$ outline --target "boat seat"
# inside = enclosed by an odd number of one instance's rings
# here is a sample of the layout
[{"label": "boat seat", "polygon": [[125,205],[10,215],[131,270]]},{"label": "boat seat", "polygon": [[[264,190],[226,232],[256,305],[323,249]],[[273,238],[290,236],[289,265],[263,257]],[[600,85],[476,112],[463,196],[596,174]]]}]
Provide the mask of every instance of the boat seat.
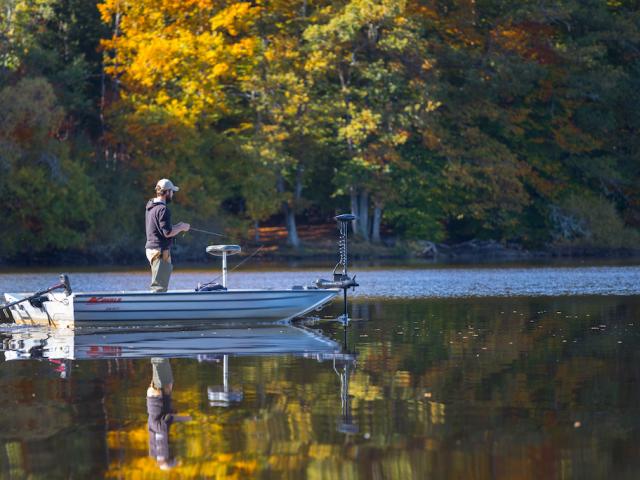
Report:
[{"label": "boat seat", "polygon": [[337,216],[336,215],[335,219],[340,222],[347,222],[355,220],[358,218],[356,215],[352,214],[342,214]]},{"label": "boat seat", "polygon": [[229,255],[233,255],[241,252],[241,247],[238,245],[211,245],[206,248],[206,253],[216,256],[223,256],[224,254]]}]

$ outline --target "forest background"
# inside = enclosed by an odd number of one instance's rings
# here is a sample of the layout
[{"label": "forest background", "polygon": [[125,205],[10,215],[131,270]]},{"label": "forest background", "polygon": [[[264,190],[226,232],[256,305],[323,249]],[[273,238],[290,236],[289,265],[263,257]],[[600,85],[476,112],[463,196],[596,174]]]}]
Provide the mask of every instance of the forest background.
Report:
[{"label": "forest background", "polygon": [[[141,261],[144,207],[158,178],[168,177],[181,187],[172,216],[202,228],[226,232],[236,241],[253,238],[259,225],[286,225],[290,248],[301,248],[299,224],[326,223],[337,212],[353,211],[360,217],[354,228],[361,243],[396,245],[416,239],[452,243],[482,238],[533,249],[575,246],[638,248],[640,220],[640,2],[611,0],[430,0],[255,0],[251,2],[212,0],[0,0],[0,194],[4,229],[0,239],[0,262],[25,262],[74,256],[96,262]],[[202,251],[203,238],[189,233],[178,241],[183,251]]]}]

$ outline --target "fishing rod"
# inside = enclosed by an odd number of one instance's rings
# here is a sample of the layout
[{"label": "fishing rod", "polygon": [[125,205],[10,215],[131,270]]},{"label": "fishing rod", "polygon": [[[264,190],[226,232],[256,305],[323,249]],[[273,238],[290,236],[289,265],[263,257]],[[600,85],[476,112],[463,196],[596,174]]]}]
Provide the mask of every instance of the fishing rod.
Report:
[{"label": "fishing rod", "polygon": [[189,231],[193,231],[210,235],[222,237],[225,237],[226,235],[218,233],[200,229],[192,227],[190,227]]}]

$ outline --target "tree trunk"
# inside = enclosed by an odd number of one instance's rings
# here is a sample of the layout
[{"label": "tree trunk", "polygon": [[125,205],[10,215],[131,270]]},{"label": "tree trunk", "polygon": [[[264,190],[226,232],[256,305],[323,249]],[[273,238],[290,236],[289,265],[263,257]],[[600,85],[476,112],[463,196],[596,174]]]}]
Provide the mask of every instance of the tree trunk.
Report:
[{"label": "tree trunk", "polygon": [[[114,25],[113,36],[115,38],[119,36],[120,32],[121,14],[120,10],[118,6],[114,21]],[[120,82],[118,75],[115,75],[113,80],[114,84],[114,89],[117,94],[119,92]],[[116,62],[114,66],[115,71],[118,71],[119,66]],[[114,52],[114,58],[117,58],[117,52]]]},{"label": "tree trunk", "polygon": [[283,202],[283,208],[285,216],[286,223],[288,235],[288,244],[297,249],[300,247],[300,240],[297,233],[297,230],[294,210],[291,208],[287,202]]},{"label": "tree trunk", "polygon": [[351,213],[356,216],[356,219],[352,221],[352,231],[354,235],[358,233],[359,223],[358,219],[359,215],[358,204],[358,196],[357,191],[353,185],[350,189],[350,193]]},{"label": "tree trunk", "polygon": [[382,213],[383,211],[381,206],[376,205],[374,209],[372,229],[372,242],[377,244],[381,243],[380,228],[381,227]]},{"label": "tree trunk", "polygon": [[[295,212],[286,200],[282,202],[282,208],[285,218],[285,222],[288,234],[287,241],[288,244],[296,249],[300,247],[300,240],[298,236],[295,218]],[[285,193],[284,179],[281,174],[278,174],[277,183],[277,189],[280,194]]]},{"label": "tree trunk", "polygon": [[296,167],[296,174],[295,185],[294,206],[299,204],[302,197],[303,183],[303,179],[304,167],[299,161]]},{"label": "tree trunk", "polygon": [[260,240],[259,222],[258,220],[254,220],[254,241],[259,244]]},{"label": "tree trunk", "polygon": [[369,240],[369,222],[368,213],[369,209],[368,205],[369,197],[369,193],[366,191],[361,191],[359,197],[359,233],[366,242],[370,241]]}]

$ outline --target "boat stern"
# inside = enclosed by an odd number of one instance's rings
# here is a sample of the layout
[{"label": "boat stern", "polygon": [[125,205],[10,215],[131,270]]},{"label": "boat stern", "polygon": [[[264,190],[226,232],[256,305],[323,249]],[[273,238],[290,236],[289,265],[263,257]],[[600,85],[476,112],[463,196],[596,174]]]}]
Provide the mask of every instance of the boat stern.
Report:
[{"label": "boat stern", "polygon": [[[9,313],[8,316],[5,312],[3,319],[22,325],[40,325],[62,327],[73,326],[74,321],[73,308],[73,295],[69,296],[62,292],[48,293],[29,301],[25,301],[12,306],[6,309]],[[4,293],[4,299],[7,304],[32,295],[34,293]],[[10,321],[7,316],[11,317]]]}]

